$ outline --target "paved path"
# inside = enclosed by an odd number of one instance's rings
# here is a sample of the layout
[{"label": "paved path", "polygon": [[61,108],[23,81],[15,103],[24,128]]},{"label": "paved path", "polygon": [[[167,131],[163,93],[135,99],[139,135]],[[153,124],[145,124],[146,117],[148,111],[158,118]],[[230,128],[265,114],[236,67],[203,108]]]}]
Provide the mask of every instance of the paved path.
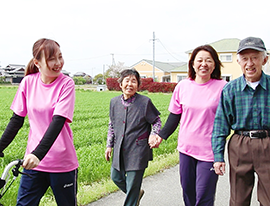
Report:
[{"label": "paved path", "polygon": [[[182,193],[179,181],[179,165],[176,166],[159,173],[155,175],[144,178],[142,188],[146,191],[140,203],[140,206],[184,206],[184,203],[182,199]],[[215,206],[229,206],[229,174],[227,170],[225,175],[219,177],[216,194]],[[124,201],[125,197],[124,193],[120,191],[113,193],[108,196],[101,199],[95,202],[89,204],[86,206],[122,206]],[[256,194],[257,188],[253,192],[251,206],[260,206],[256,198]]]}]

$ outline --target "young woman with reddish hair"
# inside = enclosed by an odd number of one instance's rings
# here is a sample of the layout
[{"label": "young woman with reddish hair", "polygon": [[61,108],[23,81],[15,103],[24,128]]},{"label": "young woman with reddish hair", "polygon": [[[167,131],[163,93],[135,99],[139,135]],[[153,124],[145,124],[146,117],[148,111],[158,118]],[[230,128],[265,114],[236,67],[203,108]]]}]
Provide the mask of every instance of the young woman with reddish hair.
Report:
[{"label": "young woman with reddish hair", "polygon": [[77,174],[78,162],[73,142],[73,137],[71,129],[69,125],[72,121],[74,108],[75,96],[74,81],[69,77],[65,75],[61,72],[64,62],[59,44],[52,40],[43,38],[35,42],[33,49],[33,57],[26,68],[25,75],[20,85],[10,108],[14,113],[0,140],[0,151],[3,157],[3,151],[12,141],[21,127],[23,126],[25,116],[28,115],[30,127],[28,138],[27,146],[23,163],[24,170],[23,172],[30,175],[22,175],[17,201],[17,205],[38,205],[42,197],[49,187],[51,187],[58,205],[67,206],[72,206],[77,205],[76,195],[77,191]]}]

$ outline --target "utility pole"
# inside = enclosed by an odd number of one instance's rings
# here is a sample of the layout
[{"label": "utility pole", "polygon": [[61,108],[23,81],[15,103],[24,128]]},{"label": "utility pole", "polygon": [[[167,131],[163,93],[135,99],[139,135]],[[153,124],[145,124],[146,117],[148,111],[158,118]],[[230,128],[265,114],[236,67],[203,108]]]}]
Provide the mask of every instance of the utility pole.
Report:
[{"label": "utility pole", "polygon": [[153,81],[155,81],[155,39],[156,41],[155,36],[155,32],[153,32],[153,40],[152,38],[153,42]]},{"label": "utility pole", "polygon": [[105,65],[103,63],[103,84],[105,84],[105,76],[104,78],[105,72]]},{"label": "utility pole", "polygon": [[114,54],[112,53],[111,52],[112,58],[112,65],[115,66]]}]

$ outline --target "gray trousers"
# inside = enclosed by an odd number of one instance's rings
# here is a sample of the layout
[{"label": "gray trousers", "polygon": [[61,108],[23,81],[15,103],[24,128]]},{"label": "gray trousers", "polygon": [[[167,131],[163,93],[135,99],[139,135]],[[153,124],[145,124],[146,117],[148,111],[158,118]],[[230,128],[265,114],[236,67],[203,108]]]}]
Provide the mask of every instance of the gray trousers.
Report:
[{"label": "gray trousers", "polygon": [[249,206],[254,185],[255,179],[254,174],[257,173],[258,179],[257,196],[261,206],[270,206],[270,183],[269,179],[270,175],[270,137],[265,138],[261,139],[252,139],[248,137],[236,134],[234,134],[229,141],[228,147],[228,151],[230,167],[230,206]]},{"label": "gray trousers", "polygon": [[124,204],[124,206],[136,206],[139,195],[143,177],[144,173],[145,170],[128,171],[124,171],[124,170],[119,171],[112,167],[111,170],[111,177],[113,181],[118,187],[120,189],[126,194],[126,198]]}]

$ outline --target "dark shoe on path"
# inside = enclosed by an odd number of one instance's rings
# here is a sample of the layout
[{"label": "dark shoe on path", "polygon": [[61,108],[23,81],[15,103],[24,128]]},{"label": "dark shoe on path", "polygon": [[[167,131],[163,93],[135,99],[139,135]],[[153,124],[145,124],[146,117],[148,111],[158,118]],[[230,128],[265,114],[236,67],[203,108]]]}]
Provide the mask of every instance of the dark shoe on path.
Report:
[{"label": "dark shoe on path", "polygon": [[140,202],[141,199],[144,194],[144,190],[141,189],[139,195],[139,197],[137,201],[137,205],[135,206],[139,206]]}]

